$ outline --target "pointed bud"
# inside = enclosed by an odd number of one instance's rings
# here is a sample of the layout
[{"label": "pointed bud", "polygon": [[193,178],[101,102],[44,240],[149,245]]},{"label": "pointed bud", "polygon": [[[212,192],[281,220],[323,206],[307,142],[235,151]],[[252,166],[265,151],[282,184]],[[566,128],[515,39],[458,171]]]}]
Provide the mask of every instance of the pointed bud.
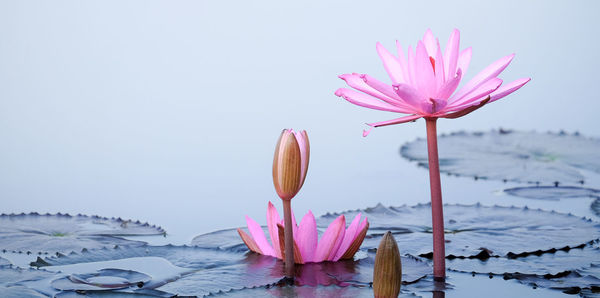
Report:
[{"label": "pointed bud", "polygon": [[398,247],[394,238],[389,230],[384,236],[380,243],[376,253],[373,280],[374,297],[398,297],[400,291],[402,278],[401,258]]},{"label": "pointed bud", "polygon": [[292,130],[284,129],[280,137],[276,147],[273,164],[273,180],[276,191],[282,200],[291,200],[298,192],[303,185],[308,167],[310,147],[307,135],[305,131],[299,132],[295,132]]}]

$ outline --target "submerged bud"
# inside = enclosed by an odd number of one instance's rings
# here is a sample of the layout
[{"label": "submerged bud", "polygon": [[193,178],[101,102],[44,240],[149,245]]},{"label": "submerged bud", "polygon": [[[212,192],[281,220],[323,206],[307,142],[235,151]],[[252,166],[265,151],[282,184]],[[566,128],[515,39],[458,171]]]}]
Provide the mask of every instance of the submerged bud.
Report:
[{"label": "submerged bud", "polygon": [[308,167],[310,147],[306,131],[296,132],[291,129],[284,129],[279,139],[275,152],[273,164],[273,180],[276,191],[282,200],[291,200],[298,192],[303,185]]},{"label": "submerged bud", "polygon": [[380,243],[376,253],[373,278],[373,288],[375,297],[398,297],[400,290],[402,278],[401,257],[395,240],[390,231],[388,231],[384,236]]}]

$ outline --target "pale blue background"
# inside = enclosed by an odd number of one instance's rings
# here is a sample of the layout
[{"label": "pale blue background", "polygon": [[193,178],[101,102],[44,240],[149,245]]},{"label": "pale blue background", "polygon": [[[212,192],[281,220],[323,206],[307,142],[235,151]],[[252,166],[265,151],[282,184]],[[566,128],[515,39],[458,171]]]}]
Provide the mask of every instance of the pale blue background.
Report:
[{"label": "pale blue background", "polygon": [[[462,47],[473,46],[473,57],[466,79],[496,59],[514,52],[518,55],[501,77],[508,81],[529,76],[534,79],[517,93],[462,119],[439,121],[440,133],[458,130],[487,130],[500,127],[542,131],[578,131],[587,136],[600,136],[598,109],[600,25],[597,19],[598,1],[362,1],[358,2],[340,1],[118,1],[0,1],[0,212],[71,212],[147,220],[165,227],[176,242],[187,243],[195,234],[244,224],[245,213],[263,223],[267,199],[280,204],[271,184],[271,162],[276,140],[282,128],[307,129],[312,146],[310,167],[306,185],[292,204],[299,216],[311,208],[315,214],[371,206],[379,202],[396,205],[428,201],[428,173],[399,158],[398,146],[426,133],[423,121],[373,130],[368,139],[361,136],[364,123],[397,118],[395,114],[359,108],[332,95],[343,83],[336,75],[353,71],[388,80],[374,47],[378,40],[392,51],[396,38],[405,46],[414,45],[429,26],[444,46],[453,27],[460,28]],[[462,202],[462,179],[444,179],[445,201]]]}]

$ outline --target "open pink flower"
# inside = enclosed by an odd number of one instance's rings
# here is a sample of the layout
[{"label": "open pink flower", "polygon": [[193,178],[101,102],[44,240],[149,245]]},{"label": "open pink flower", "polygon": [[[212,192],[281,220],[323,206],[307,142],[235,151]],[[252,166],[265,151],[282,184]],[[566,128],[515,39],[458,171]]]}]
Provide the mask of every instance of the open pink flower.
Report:
[{"label": "open pink flower", "polygon": [[[439,41],[428,28],[422,40],[418,41],[415,51],[409,46],[406,57],[402,48],[397,41],[398,56],[394,56],[379,43],[375,47],[392,82],[391,86],[365,74],[346,74],[338,76],[354,89],[341,88],[334,93],[354,104],[373,109],[408,114],[410,115],[388,121],[369,123],[371,127],[385,126],[412,121],[422,117],[429,118],[455,118],[463,116],[487,104],[495,101],[517,90],[531,79],[524,78],[502,85],[503,80],[497,77],[513,59],[513,53],[494,62],[480,72],[457,91],[456,90],[470,63],[472,51],[470,47],[460,51],[459,46],[460,34],[457,28],[453,31],[443,53]],[[369,133],[370,129],[362,134],[365,136]]]},{"label": "open pink flower", "polygon": [[[356,216],[347,229],[344,215],[339,216],[329,226],[318,241],[318,233],[314,215],[309,211],[301,220],[300,225],[296,224],[295,216],[293,218],[294,254],[294,262],[300,264],[313,262],[336,261],[343,259],[351,259],[358,250],[366,234],[369,224],[366,216],[361,222],[361,213]],[[247,225],[251,236],[241,229],[237,230],[240,236],[249,249],[254,252],[275,257],[284,260],[284,241],[283,237],[284,223],[273,204],[269,201],[267,213],[267,223],[271,243],[268,242],[260,225],[246,215]]]}]

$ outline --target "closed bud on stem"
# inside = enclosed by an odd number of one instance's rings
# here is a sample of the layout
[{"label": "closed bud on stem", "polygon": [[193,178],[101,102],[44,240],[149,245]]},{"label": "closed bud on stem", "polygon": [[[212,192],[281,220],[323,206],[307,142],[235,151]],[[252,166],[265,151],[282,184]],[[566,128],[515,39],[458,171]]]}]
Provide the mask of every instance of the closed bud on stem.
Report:
[{"label": "closed bud on stem", "polygon": [[284,129],[277,144],[274,156],[273,167],[273,178],[274,186],[280,198],[284,200],[290,200],[298,193],[304,182],[308,168],[310,149],[308,137],[306,131],[296,132],[291,129]]},{"label": "closed bud on stem", "polygon": [[374,296],[379,298],[388,297],[398,297],[400,292],[402,277],[401,259],[399,250],[395,240],[390,231],[388,231],[384,236],[380,243],[376,253],[373,278],[373,284]]}]

